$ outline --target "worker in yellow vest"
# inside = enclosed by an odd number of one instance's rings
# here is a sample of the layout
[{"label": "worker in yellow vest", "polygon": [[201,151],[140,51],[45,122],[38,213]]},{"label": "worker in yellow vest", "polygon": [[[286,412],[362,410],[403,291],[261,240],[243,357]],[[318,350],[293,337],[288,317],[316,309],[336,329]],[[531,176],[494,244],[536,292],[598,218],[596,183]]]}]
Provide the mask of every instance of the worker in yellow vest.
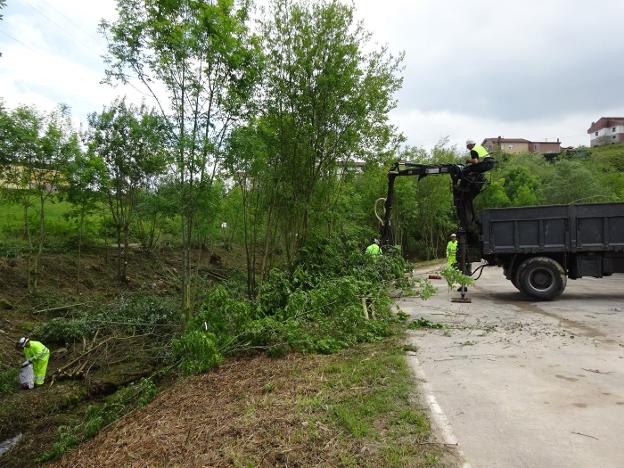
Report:
[{"label": "worker in yellow vest", "polygon": [[23,351],[27,361],[32,363],[35,379],[35,385],[40,386],[44,384],[47,368],[50,352],[48,348],[39,341],[35,341],[25,337],[20,338],[16,344],[16,349]]},{"label": "worker in yellow vest", "polygon": [[368,254],[372,256],[377,256],[383,254],[379,245],[379,242],[376,238],[373,243],[367,247],[366,252]]},{"label": "worker in yellow vest", "polygon": [[448,266],[455,268],[457,264],[457,250],[458,248],[457,237],[455,233],[451,234],[449,242],[447,244],[446,250],[447,262]]},{"label": "worker in yellow vest", "polygon": [[470,153],[470,157],[467,161],[467,163],[473,164],[477,163],[481,157],[481,159],[486,157],[490,154],[487,149],[481,145],[477,145],[474,140],[470,139],[466,141],[466,147]]}]

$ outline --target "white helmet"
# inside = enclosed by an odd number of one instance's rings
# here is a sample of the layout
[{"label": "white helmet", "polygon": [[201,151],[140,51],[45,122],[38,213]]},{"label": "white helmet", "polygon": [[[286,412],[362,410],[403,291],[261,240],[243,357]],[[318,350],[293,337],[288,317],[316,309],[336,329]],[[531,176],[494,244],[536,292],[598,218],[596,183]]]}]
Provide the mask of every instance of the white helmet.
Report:
[{"label": "white helmet", "polygon": [[476,142],[474,140],[470,139],[469,138],[466,142],[466,145],[476,144]]},{"label": "white helmet", "polygon": [[452,238],[456,238],[457,237],[455,233],[453,233],[449,236]]},{"label": "white helmet", "polygon": [[16,344],[16,348],[21,349],[23,349],[30,340],[29,339],[25,337],[21,337]]}]

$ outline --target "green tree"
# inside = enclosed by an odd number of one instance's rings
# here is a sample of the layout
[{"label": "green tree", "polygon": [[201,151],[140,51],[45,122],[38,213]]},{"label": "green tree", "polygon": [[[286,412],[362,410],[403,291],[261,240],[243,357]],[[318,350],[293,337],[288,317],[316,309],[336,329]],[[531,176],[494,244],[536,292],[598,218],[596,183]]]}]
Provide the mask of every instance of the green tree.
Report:
[{"label": "green tree", "polygon": [[76,293],[80,295],[81,269],[81,258],[85,223],[85,219],[100,209],[100,203],[103,197],[97,182],[103,179],[106,168],[102,159],[91,152],[78,151],[68,160],[63,172],[66,179],[65,195],[67,200],[74,206],[71,211],[67,213],[67,217],[76,220],[78,239],[77,265],[76,272]]},{"label": "green tree", "polygon": [[[10,112],[3,111],[0,116],[0,135],[3,141],[0,159],[2,163],[5,186],[5,194],[23,206],[24,234],[28,244],[27,267],[28,288],[32,291],[37,291],[40,274],[40,262],[46,239],[46,203],[55,198],[66,183],[62,170],[70,159],[80,151],[78,136],[72,129],[67,108],[62,106],[47,114],[40,113],[33,107],[21,106]],[[35,233],[32,232],[29,209],[36,207],[38,226]]]},{"label": "green tree", "polygon": [[260,230],[265,219],[267,220],[263,260],[260,269],[263,274],[267,271],[270,247],[269,242],[273,231],[271,223],[274,208],[271,202],[275,195],[275,190],[271,183],[274,175],[269,172],[268,159],[268,149],[262,136],[261,125],[251,124],[234,131],[229,139],[225,162],[225,167],[232,176],[236,184],[233,191],[233,196],[240,196],[241,211],[240,216],[246,258],[247,276],[247,293],[250,298],[254,298],[257,291],[257,257],[259,253],[259,245]]},{"label": "green tree", "polygon": [[607,188],[601,185],[598,175],[580,161],[563,160],[556,163],[554,173],[543,182],[548,189],[546,194],[546,198],[547,203],[558,204],[581,203],[589,203],[603,201],[610,198]]},{"label": "green tree", "polygon": [[269,166],[273,172],[275,223],[279,226],[283,245],[289,264],[299,247],[303,246],[312,226],[332,226],[331,216],[339,200],[338,196],[343,179],[337,176],[340,169],[347,167],[354,159],[373,160],[382,158],[397,143],[387,115],[395,104],[393,96],[402,83],[399,74],[401,58],[392,56],[385,47],[375,49],[369,42],[370,36],[354,18],[354,7],[335,0],[325,0],[317,2],[276,0],[271,5],[271,16],[262,26],[266,65],[261,106],[264,122],[268,130]]},{"label": "green tree", "polygon": [[102,159],[105,168],[98,183],[107,201],[115,228],[118,254],[117,270],[120,281],[126,281],[126,277],[130,226],[134,219],[137,202],[141,190],[151,190],[154,178],[164,173],[168,163],[166,149],[166,123],[154,110],[150,111],[143,105],[139,107],[127,105],[123,99],[114,102],[109,108],[105,108],[101,114],[90,114],[88,139],[90,152]]},{"label": "green tree", "polygon": [[201,193],[213,184],[221,161],[223,144],[233,125],[249,112],[250,97],[258,76],[258,45],[247,28],[248,8],[247,1],[237,8],[233,0],[218,0],[211,2],[200,0],[117,0],[118,19],[113,23],[103,23],[102,28],[108,40],[107,71],[108,80],[126,82],[135,77],[153,98],[168,124],[175,154],[175,172],[180,200],[182,243],[182,302],[186,316],[190,318],[192,303],[192,263],[191,248]]},{"label": "green tree", "polygon": [[[1,14],[2,10],[6,7],[6,0],[0,0],[0,21],[2,21],[3,17],[2,12]],[[0,51],[0,56],[1,58],[2,54]]]}]

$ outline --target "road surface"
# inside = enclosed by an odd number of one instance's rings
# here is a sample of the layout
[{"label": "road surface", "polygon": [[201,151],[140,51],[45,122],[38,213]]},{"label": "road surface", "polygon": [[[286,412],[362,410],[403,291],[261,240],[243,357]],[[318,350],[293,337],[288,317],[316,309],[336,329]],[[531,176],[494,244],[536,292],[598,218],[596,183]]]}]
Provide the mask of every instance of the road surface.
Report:
[{"label": "road surface", "polygon": [[467,467],[624,467],[624,274],[601,279],[569,280],[564,295],[552,302],[535,302],[525,299],[503,275],[500,268],[488,268],[470,292],[472,304],[451,303],[450,298],[459,294],[449,291],[444,281],[432,281],[438,288],[438,294],[427,301],[411,298],[400,299],[396,305],[414,318],[424,317],[433,322],[445,324],[445,329],[421,329],[410,332],[410,342],[419,348],[409,358],[431,411],[440,442],[456,444]]}]

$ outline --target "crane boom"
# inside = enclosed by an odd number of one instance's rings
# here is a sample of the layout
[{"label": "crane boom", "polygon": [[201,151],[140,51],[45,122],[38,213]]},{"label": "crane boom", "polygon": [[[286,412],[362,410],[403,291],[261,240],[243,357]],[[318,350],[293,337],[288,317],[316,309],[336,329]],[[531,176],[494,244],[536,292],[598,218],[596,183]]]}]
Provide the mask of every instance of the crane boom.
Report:
[{"label": "crane boom", "polygon": [[479,223],[474,212],[473,201],[487,183],[484,173],[492,169],[496,163],[493,158],[487,157],[474,164],[445,164],[431,165],[409,162],[396,162],[387,175],[388,179],[387,196],[384,203],[385,208],[381,230],[382,245],[388,245],[393,244],[391,224],[391,212],[394,199],[394,185],[396,177],[407,176],[417,176],[421,179],[431,175],[447,174],[451,177],[452,185],[453,200],[459,223],[458,237],[459,241],[458,261],[461,271],[468,274],[469,262],[481,261],[481,251],[479,241]]}]

